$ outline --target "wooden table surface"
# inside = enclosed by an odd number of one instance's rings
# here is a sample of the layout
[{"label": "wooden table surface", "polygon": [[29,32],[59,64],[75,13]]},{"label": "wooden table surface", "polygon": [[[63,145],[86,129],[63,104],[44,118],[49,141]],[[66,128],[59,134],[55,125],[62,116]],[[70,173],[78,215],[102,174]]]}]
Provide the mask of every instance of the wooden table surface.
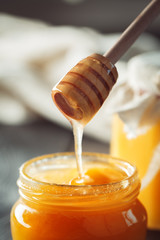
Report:
[{"label": "wooden table surface", "polygon": [[[14,126],[0,125],[0,240],[11,240],[10,227],[10,210],[13,204],[18,197],[18,193],[16,183],[18,176],[18,169],[22,163],[33,157],[40,155],[57,152],[72,151],[74,150],[73,137],[72,132],[47,121],[41,120],[26,125],[18,126]],[[94,151],[108,153],[109,146],[105,144],[84,136],[83,145],[83,151]],[[147,231],[147,240],[160,240],[160,231]]]}]

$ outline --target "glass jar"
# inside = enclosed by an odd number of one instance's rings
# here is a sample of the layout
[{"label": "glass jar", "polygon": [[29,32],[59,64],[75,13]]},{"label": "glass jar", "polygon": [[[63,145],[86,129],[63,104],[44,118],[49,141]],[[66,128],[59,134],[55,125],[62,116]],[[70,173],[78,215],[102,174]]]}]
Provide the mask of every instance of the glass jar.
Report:
[{"label": "glass jar", "polygon": [[123,240],[144,240],[146,235],[146,225],[147,219],[146,212],[143,206],[137,198],[140,188],[140,182],[137,173],[136,167],[125,161],[113,158],[107,154],[83,153],[83,162],[84,166],[95,167],[100,165],[106,168],[114,168],[117,172],[124,172],[127,176],[117,182],[100,185],[70,185],[50,183],[38,180],[35,177],[37,172],[40,175],[49,170],[54,169],[61,174],[61,169],[71,169],[76,167],[75,158],[74,153],[58,153],[56,154],[41,156],[24,163],[20,169],[20,175],[18,183],[20,198],[14,205],[11,212],[11,227],[13,240],[72,240]]},{"label": "glass jar", "polygon": [[[113,119],[112,129],[111,150],[111,154],[116,157],[126,159],[133,164],[135,164],[138,170],[141,181],[145,177],[154,155],[155,150],[160,142],[160,120],[155,123],[147,132],[132,139],[128,139],[126,134],[124,130],[124,125],[120,118],[116,114]],[[152,229],[160,229],[160,206],[159,208],[160,200],[160,170],[156,173],[153,177],[149,183],[142,189],[140,193],[139,198],[144,205],[147,211],[148,219],[148,227]],[[158,163],[154,168],[158,169]],[[151,169],[152,173],[155,169]],[[160,155],[159,160],[160,162]]]}]

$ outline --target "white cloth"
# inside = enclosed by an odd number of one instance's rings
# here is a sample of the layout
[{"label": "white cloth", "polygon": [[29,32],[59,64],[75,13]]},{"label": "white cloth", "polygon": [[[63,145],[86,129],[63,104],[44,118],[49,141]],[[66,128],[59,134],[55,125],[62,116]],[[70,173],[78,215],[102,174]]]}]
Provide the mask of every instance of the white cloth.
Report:
[{"label": "white cloth", "polygon": [[117,100],[114,102],[108,102],[112,107],[113,112],[117,112],[125,124],[125,130],[127,134],[128,138],[133,138],[140,134],[144,133],[147,129],[151,127],[160,117],[160,50],[155,52],[144,53],[131,58],[127,65],[127,81],[117,86],[116,91],[112,93],[111,97],[113,101],[115,95]]},{"label": "white cloth", "polygon": [[[119,36],[119,34],[101,34],[91,29],[85,28],[79,28],[63,26],[59,27],[51,26],[41,22],[37,22],[6,15],[0,13],[0,122],[7,124],[21,124],[25,122],[34,120],[38,115],[64,126],[70,127],[69,123],[54,105],[51,98],[51,89],[67,71],[81,59],[95,52],[103,54],[108,49],[112,46]],[[119,74],[119,79],[111,95],[100,110],[89,124],[85,127],[85,133],[103,141],[108,141],[110,137],[110,116],[108,114],[109,102],[114,103],[111,108],[115,105],[118,98],[114,98],[118,88],[127,82],[127,74],[126,61],[138,53],[155,50],[159,49],[159,41],[154,37],[144,33],[136,42],[124,57],[117,65]]]}]

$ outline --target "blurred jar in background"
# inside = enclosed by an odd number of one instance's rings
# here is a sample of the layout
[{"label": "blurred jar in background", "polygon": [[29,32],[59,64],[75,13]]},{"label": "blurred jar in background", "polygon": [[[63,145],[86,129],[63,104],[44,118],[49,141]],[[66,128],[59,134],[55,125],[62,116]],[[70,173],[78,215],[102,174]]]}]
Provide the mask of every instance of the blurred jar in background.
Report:
[{"label": "blurred jar in background", "polygon": [[159,205],[160,201],[160,52],[152,52],[140,55],[133,58],[128,62],[128,78],[126,86],[121,86],[119,90],[120,100],[118,104],[117,113],[113,118],[112,125],[111,150],[111,154],[116,157],[126,159],[137,166],[142,183],[141,192],[139,197],[146,208],[148,213],[148,227],[152,229],[160,229],[160,209]]}]

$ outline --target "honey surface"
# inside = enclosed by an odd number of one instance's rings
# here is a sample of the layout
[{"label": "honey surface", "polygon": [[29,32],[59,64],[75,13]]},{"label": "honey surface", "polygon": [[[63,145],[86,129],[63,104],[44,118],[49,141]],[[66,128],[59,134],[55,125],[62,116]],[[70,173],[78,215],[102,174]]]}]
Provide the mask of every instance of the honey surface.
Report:
[{"label": "honey surface", "polygon": [[101,168],[103,167],[95,168],[96,167],[88,169],[84,173],[84,177],[81,179],[77,177],[78,175],[77,170],[76,168],[72,169],[73,168],[61,169],[54,169],[45,171],[37,172],[33,177],[34,179],[42,182],[46,182],[54,184],[54,183],[59,184],[64,184],[75,185],[73,184],[79,185],[83,184],[84,185],[100,185],[114,182],[119,181],[127,177],[126,173],[122,171],[117,171],[110,168]]}]

